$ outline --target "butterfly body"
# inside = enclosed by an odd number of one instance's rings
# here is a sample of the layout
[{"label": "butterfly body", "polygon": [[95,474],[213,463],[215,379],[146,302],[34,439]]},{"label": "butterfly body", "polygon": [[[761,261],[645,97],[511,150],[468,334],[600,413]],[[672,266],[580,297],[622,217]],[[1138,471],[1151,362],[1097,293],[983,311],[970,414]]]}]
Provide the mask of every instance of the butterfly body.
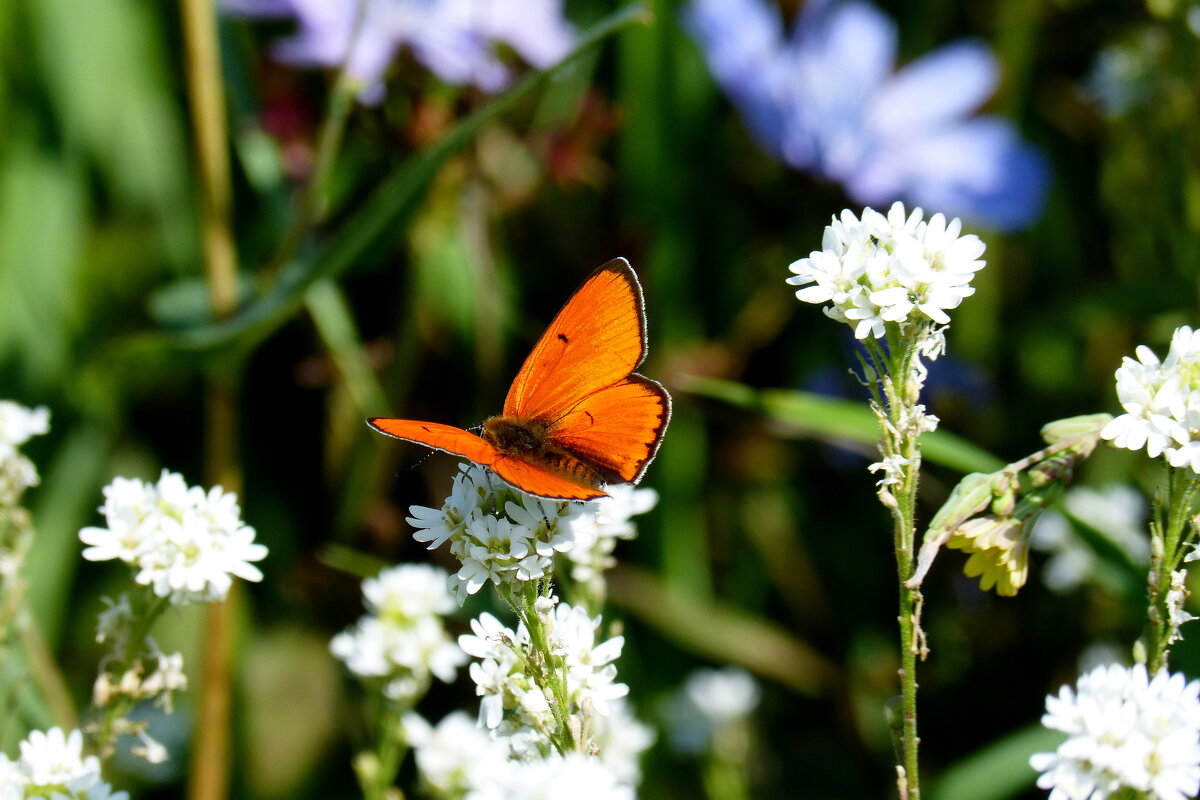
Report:
[{"label": "butterfly body", "polygon": [[645,321],[640,284],[625,259],[614,259],[596,270],[564,306],[528,356],[506,398],[503,414],[486,419],[480,435],[439,423],[383,418],[370,419],[369,424],[382,433],[461,456],[488,467],[511,485],[529,493],[552,499],[591,499],[605,495],[601,487],[610,483],[637,483],[656,453],[670,416],[670,396],[660,384],[633,372],[646,353]]}]

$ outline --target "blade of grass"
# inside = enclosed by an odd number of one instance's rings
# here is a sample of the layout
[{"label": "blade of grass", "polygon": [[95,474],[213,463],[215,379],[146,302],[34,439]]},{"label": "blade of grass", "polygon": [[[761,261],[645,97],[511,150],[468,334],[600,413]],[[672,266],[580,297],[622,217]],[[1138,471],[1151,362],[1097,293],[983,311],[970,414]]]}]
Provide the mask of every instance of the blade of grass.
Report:
[{"label": "blade of grass", "polygon": [[609,597],[613,604],[628,611],[690,651],[715,660],[739,664],[760,675],[769,678],[808,696],[827,695],[836,678],[836,670],[832,663],[813,648],[770,621],[718,603],[705,601],[668,588],[663,581],[646,571],[622,564],[611,572]]},{"label": "blade of grass", "polygon": [[[774,389],[760,390],[735,382],[704,378],[691,378],[682,387],[692,394],[720,401],[786,425],[798,434],[833,442],[851,442],[873,448],[878,438],[878,422],[864,403],[797,391]],[[924,460],[964,472],[994,472],[1006,466],[1002,460],[962,438],[939,429],[922,437],[922,455]]]},{"label": "blade of grass", "polygon": [[933,786],[930,800],[1004,800],[1015,797],[1032,786],[1037,775],[1029,765],[1029,757],[1037,752],[1054,750],[1064,738],[1061,733],[1049,730],[1038,724],[1031,724],[1001,738],[950,766]]}]

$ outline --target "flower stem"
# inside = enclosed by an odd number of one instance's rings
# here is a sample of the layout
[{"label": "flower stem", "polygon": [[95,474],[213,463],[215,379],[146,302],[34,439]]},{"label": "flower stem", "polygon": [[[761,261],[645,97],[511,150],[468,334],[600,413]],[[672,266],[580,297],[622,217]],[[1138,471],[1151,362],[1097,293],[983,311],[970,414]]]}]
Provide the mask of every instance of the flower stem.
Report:
[{"label": "flower stem", "polygon": [[581,743],[576,741],[575,736],[569,724],[569,703],[566,691],[566,681],[562,659],[554,654],[550,645],[549,636],[535,607],[539,594],[537,581],[530,581],[525,586],[520,596],[519,616],[529,632],[531,645],[536,658],[530,659],[534,681],[544,693],[548,691],[553,700],[550,704],[557,730],[548,738],[562,755],[578,749]]},{"label": "flower stem", "polygon": [[1184,547],[1192,529],[1190,524],[1195,496],[1200,483],[1190,469],[1176,469],[1168,465],[1165,496],[1156,498],[1154,519],[1151,524],[1151,558],[1147,588],[1148,610],[1146,628],[1142,638],[1146,648],[1147,668],[1152,675],[1167,666],[1173,629],[1169,599],[1173,575],[1179,568],[1185,554]]},{"label": "flower stem", "polygon": [[920,800],[919,786],[916,664],[919,657],[924,658],[926,651],[920,620],[922,601],[920,590],[905,585],[914,572],[915,509],[921,459],[918,439],[921,427],[914,423],[920,383],[909,375],[914,366],[914,347],[900,336],[889,336],[886,354],[873,340],[867,346],[875,363],[887,365],[887,373],[876,377],[877,384],[872,390],[875,397],[882,395],[886,408],[875,407],[881,425],[880,452],[884,458],[900,456],[900,481],[892,486],[881,483],[878,496],[893,518],[893,540],[899,587],[899,608],[901,711],[898,763],[898,785],[902,800]]},{"label": "flower stem", "polygon": [[[119,669],[123,672],[131,670],[146,652],[146,644],[150,628],[157,619],[169,606],[169,599],[164,597],[155,597],[149,604],[138,608],[131,628],[118,664]],[[115,742],[120,733],[117,727],[134,705],[134,701],[129,695],[121,694],[104,706],[95,741],[97,751],[102,758],[107,758],[114,752]]]},{"label": "flower stem", "polygon": [[365,800],[402,800],[403,795],[394,784],[404,758],[408,750],[407,741],[403,733],[402,718],[411,708],[411,703],[398,702],[383,697],[381,692],[378,697],[382,702],[382,709],[377,716],[377,741],[374,752],[363,752],[355,760],[355,771]]}]

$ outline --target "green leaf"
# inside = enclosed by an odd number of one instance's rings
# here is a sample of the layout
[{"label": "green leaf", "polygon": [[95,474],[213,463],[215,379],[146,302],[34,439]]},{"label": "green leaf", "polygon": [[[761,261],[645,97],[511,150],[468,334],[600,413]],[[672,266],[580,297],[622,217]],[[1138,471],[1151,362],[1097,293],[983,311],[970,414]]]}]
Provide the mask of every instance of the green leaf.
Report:
[{"label": "green leaf", "polygon": [[0,319],[0,359],[15,361],[30,384],[43,391],[60,383],[70,368],[74,335],[80,328],[85,302],[81,287],[80,255],[84,248],[87,223],[85,176],[79,166],[22,142],[11,146],[0,169]]},{"label": "green leaf", "polygon": [[552,68],[531,74],[484,107],[459,122],[450,132],[397,168],[327,243],[312,255],[293,263],[266,294],[228,319],[181,332],[148,334],[133,341],[134,348],[202,351],[237,344],[250,344],[267,336],[300,309],[306,292],[315,282],[340,275],[375,242],[398,227],[417,207],[425,190],[444,162],[472,139],[486,125],[551,80],[565,73],[578,57],[621,28],[646,17],[643,7],[635,5],[618,11],[590,28],[581,38],[575,50]]},{"label": "green leaf", "polygon": [[[839,399],[805,392],[775,389],[758,390],[740,383],[706,378],[692,378],[685,384],[686,390],[694,394],[718,400],[784,424],[796,435],[843,443],[850,442],[873,448],[879,437],[878,422],[865,403]],[[960,437],[945,431],[935,431],[922,437],[921,456],[927,461],[963,472],[994,472],[1006,466],[1004,461]]]},{"label": "green leaf", "polygon": [[131,0],[39,0],[24,4],[30,13],[32,49],[47,89],[45,98],[56,114],[69,149],[83,149],[103,175],[106,187],[122,200],[148,210],[174,208],[188,199],[186,143],[170,67],[177,54],[161,37],[153,5]]},{"label": "green leaf", "polygon": [[835,667],[824,655],[777,624],[731,606],[709,601],[670,587],[659,578],[646,571],[622,564],[609,574],[610,600],[613,605],[623,608],[691,652],[719,661],[739,664],[760,675],[774,680],[804,695],[819,696],[826,694],[835,682]]},{"label": "green leaf", "polygon": [[1029,757],[1034,753],[1053,750],[1064,740],[1061,733],[1049,730],[1038,724],[1033,724],[1011,733],[949,767],[934,784],[929,795],[930,800],[1003,800],[1014,797],[1034,784],[1037,775],[1029,765]]}]

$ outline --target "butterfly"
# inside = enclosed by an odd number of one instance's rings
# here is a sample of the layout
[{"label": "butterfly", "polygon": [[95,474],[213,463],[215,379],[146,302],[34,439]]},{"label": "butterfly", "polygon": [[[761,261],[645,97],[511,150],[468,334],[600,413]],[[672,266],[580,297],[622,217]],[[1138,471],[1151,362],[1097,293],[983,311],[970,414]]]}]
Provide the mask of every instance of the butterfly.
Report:
[{"label": "butterfly", "polygon": [[661,384],[634,372],[646,356],[647,344],[643,294],[637,277],[626,260],[618,257],[595,270],[562,308],[529,354],[508,391],[502,413],[483,422],[480,434],[439,423],[389,418],[371,418],[367,423],[381,433],[466,458],[485,467],[521,491],[549,499],[587,500],[605,496],[604,484],[637,483],[656,454],[671,416],[671,397]]}]

